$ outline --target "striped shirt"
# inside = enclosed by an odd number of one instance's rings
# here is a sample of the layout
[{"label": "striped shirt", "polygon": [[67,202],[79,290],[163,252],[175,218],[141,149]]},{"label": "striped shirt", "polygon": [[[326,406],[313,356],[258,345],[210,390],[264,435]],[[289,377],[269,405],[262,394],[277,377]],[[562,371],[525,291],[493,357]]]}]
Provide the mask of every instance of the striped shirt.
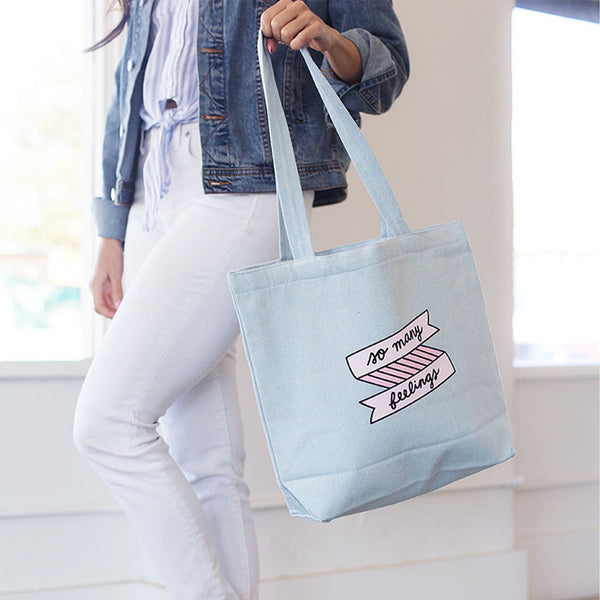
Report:
[{"label": "striped shirt", "polygon": [[159,200],[167,194],[170,184],[168,153],[174,129],[178,124],[197,121],[199,108],[196,44],[198,21],[198,0],[156,0],[153,9],[150,37],[152,45],[145,72],[143,86],[143,100],[140,112],[144,131],[154,127],[160,128],[158,142],[150,147],[144,166],[143,176],[146,207],[143,231],[155,230]]}]

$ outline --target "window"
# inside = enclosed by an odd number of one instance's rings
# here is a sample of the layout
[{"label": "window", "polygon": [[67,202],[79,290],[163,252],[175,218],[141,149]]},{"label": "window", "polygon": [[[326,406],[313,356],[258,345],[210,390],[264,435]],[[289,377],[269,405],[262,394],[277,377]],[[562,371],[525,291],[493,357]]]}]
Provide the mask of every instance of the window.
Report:
[{"label": "window", "polygon": [[68,0],[59,4],[42,0],[31,2],[14,2],[7,6],[0,24],[0,51],[3,57],[4,92],[0,97],[0,110],[4,116],[0,148],[1,215],[0,232],[0,360],[58,360],[82,358],[84,351],[84,315],[81,302],[81,289],[84,277],[82,258],[82,185],[84,168],[82,152],[84,6],[82,0]]},{"label": "window", "polygon": [[[0,181],[3,192],[0,198],[0,362],[7,366],[23,361],[37,363],[44,375],[46,361],[63,361],[65,366],[85,366],[107,325],[106,320],[96,315],[88,286],[95,260],[94,243],[98,243],[90,198],[101,193],[101,149],[105,115],[114,84],[114,70],[123,48],[124,34],[105,48],[91,54],[83,54],[81,50],[101,38],[121,18],[118,10],[107,10],[112,4],[103,0],[68,0],[60,5],[42,0],[27,2],[14,2],[7,6],[0,24],[0,46],[6,90],[0,99],[0,108],[5,116],[0,146]],[[3,369],[5,373],[32,373],[19,368],[15,371]],[[27,22],[27,28],[15,25]],[[76,372],[69,367],[64,373]]]},{"label": "window", "polygon": [[597,23],[518,8],[514,8],[512,18],[513,113],[512,136],[514,202],[514,309],[513,324],[515,365],[567,365],[597,363],[599,359],[600,249],[600,180],[598,173],[600,157],[600,27]]}]

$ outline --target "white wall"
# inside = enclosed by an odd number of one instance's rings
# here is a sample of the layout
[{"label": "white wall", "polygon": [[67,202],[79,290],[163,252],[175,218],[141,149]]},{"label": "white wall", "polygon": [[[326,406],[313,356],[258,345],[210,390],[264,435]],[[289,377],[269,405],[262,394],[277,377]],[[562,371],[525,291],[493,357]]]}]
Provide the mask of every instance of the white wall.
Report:
[{"label": "white wall", "polygon": [[[393,187],[409,224],[413,229],[463,219],[480,274],[513,425],[518,458],[429,494],[389,507],[321,524],[289,516],[274,478],[245,360],[240,360],[238,369],[248,456],[246,470],[256,522],[261,560],[261,599],[387,598],[520,600],[573,599],[597,595],[597,482],[597,379],[554,382],[529,380],[514,385],[511,332],[512,286],[511,258],[512,210],[510,159],[510,18],[513,0],[397,0],[395,5],[408,42],[413,73],[401,97],[387,115],[364,118],[363,129]],[[75,599],[165,598],[156,573],[113,498],[72,444],[72,417],[83,375],[9,378],[14,369],[0,364],[0,404],[6,416],[0,446],[0,598],[64,600]],[[315,209],[311,229],[318,250],[378,235],[379,219],[352,167],[350,198],[340,205]],[[525,486],[515,495],[513,485],[523,473]]]},{"label": "white wall", "polygon": [[599,585],[598,474],[599,463],[598,377],[598,372],[571,373],[566,375],[530,372],[517,380],[515,402],[516,442],[519,454],[515,457],[517,470],[524,475],[525,485],[517,491],[515,503],[516,546],[528,552],[531,600],[562,600],[568,598],[597,598]]}]

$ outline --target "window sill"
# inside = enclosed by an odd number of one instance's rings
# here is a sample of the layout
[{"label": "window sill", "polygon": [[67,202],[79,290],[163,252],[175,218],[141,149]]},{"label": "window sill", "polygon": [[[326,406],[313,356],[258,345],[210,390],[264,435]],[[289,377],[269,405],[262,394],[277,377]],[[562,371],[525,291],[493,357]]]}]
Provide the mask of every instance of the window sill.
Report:
[{"label": "window sill", "polygon": [[0,362],[0,381],[6,380],[41,379],[75,379],[84,378],[88,370],[91,363],[91,358],[78,361],[8,361]]},{"label": "window sill", "polygon": [[584,364],[582,365],[513,365],[514,378],[516,381],[537,380],[555,380],[572,379],[599,380],[599,364]]},{"label": "window sill", "polygon": [[[27,379],[61,379],[84,378],[89,368],[92,358],[78,361],[8,361],[0,362],[0,380]],[[588,379],[598,380],[600,376],[600,369],[598,364],[584,365],[519,365],[513,366],[514,379],[518,381],[523,380]]]}]

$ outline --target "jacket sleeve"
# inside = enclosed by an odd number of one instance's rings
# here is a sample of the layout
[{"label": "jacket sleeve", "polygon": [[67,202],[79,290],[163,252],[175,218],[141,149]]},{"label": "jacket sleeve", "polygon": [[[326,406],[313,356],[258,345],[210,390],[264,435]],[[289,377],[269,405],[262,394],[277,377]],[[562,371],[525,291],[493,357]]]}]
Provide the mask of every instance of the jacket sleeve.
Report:
[{"label": "jacket sleeve", "polygon": [[324,55],[321,69],[348,110],[370,114],[379,114],[388,110],[399,95],[409,75],[409,57],[402,29],[393,8],[392,0],[354,0],[330,0],[329,5],[329,14],[332,26],[356,45],[360,53],[362,68],[362,76],[360,82],[348,84],[336,76]]},{"label": "jacket sleeve", "polygon": [[115,74],[115,88],[112,95],[106,117],[102,149],[103,192],[103,196],[93,197],[93,212],[97,227],[98,236],[118,239],[124,242],[127,221],[130,205],[115,205],[111,198],[111,191],[115,186],[120,137],[120,119],[119,98],[121,66],[123,62],[123,56],[117,66]]}]

